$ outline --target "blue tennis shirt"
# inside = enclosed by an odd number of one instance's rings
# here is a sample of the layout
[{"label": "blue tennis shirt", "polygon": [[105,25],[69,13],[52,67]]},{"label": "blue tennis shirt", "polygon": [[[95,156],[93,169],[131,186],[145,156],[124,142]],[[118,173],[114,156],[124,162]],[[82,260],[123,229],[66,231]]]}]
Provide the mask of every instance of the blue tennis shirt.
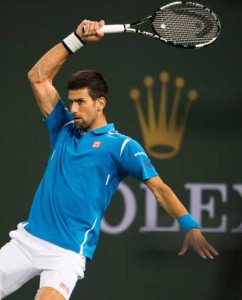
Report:
[{"label": "blue tennis shirt", "polygon": [[24,228],[31,234],[56,245],[82,254],[88,258],[92,259],[99,237],[102,218],[121,180],[130,175],[143,182],[150,178],[158,175],[145,152],[138,142],[117,132],[112,124],[93,130],[89,130],[84,135],[76,128],[71,114],[65,107],[61,99],[45,121],[47,125],[50,135],[51,151],[46,170],[34,198],[28,221]]}]

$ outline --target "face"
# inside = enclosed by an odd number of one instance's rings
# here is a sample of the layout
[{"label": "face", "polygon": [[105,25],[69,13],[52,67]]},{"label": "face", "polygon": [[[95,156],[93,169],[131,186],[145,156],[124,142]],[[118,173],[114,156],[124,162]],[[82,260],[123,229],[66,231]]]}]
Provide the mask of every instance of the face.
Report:
[{"label": "face", "polygon": [[68,97],[70,105],[70,110],[73,116],[75,124],[78,129],[88,130],[89,129],[93,129],[97,127],[98,127],[98,122],[100,115],[100,104],[99,99],[95,100],[93,100],[89,94],[88,90],[89,89],[85,88],[83,89],[73,90],[69,90]]}]

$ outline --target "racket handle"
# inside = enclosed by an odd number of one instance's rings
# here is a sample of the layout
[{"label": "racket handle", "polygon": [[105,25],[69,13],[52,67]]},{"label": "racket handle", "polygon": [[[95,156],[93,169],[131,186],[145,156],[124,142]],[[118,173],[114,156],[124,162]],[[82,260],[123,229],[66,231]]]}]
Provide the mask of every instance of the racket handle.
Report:
[{"label": "racket handle", "polygon": [[116,24],[114,25],[104,25],[101,29],[101,31],[105,33],[105,34],[108,33],[121,33],[126,31],[126,27],[127,28],[131,26],[128,24],[124,25],[120,24]]}]

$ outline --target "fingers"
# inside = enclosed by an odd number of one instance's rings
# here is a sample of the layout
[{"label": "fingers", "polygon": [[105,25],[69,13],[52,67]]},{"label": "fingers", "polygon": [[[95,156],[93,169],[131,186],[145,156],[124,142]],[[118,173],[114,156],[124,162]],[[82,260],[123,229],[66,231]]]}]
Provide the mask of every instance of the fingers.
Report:
[{"label": "fingers", "polygon": [[202,258],[207,259],[214,259],[214,257],[218,255],[218,253],[206,240],[202,235],[201,238],[197,239],[195,244],[193,244],[193,247],[194,249]]},{"label": "fingers", "polygon": [[99,28],[99,22],[94,21],[84,20],[83,25],[83,31],[85,35],[95,35],[97,31]]},{"label": "fingers", "polygon": [[201,258],[205,259],[210,258],[208,259],[213,259],[213,258],[207,250],[208,249],[202,249],[201,247],[197,247],[195,248],[194,246],[194,249],[198,254]]},{"label": "fingers", "polygon": [[99,21],[100,22],[94,21],[85,20],[78,26],[77,31],[77,32],[85,42],[91,41],[95,41],[100,39],[103,37],[104,33],[100,30],[105,23],[103,20]]},{"label": "fingers", "polygon": [[180,253],[179,251],[178,254],[180,256],[184,255],[187,251],[187,249],[181,249]]},{"label": "fingers", "polygon": [[185,240],[179,253],[177,254],[180,255],[180,256],[185,254],[186,253],[188,249],[188,245],[186,241],[187,240]]},{"label": "fingers", "polygon": [[179,253],[179,255],[183,255],[187,250],[190,246],[194,251],[198,253],[199,256],[204,259],[214,259],[214,257],[218,255],[218,253],[214,248],[213,246],[209,244],[200,231],[201,230],[191,230],[186,234],[182,249]]},{"label": "fingers", "polygon": [[215,256],[219,255],[217,251],[205,240],[204,240],[202,244],[201,244],[199,249],[197,250],[200,252],[200,256],[205,259],[214,259]]}]

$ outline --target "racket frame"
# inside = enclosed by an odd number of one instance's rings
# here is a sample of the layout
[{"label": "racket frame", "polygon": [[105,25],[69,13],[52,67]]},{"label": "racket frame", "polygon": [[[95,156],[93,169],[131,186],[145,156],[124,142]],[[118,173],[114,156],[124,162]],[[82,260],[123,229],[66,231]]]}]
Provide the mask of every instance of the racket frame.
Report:
[{"label": "racket frame", "polygon": [[[176,47],[188,49],[198,49],[207,46],[211,44],[217,39],[220,34],[221,30],[221,23],[218,17],[210,8],[205,5],[196,2],[188,1],[176,1],[167,4],[161,7],[157,10],[155,12],[152,16],[152,21],[151,23],[152,31],[155,33],[153,37],[165,42],[166,43]],[[198,44],[191,46],[186,46],[176,43],[169,41],[168,41],[160,36],[156,31],[153,24],[153,21],[156,16],[159,12],[160,11],[166,9],[171,6],[175,5],[179,5],[177,4],[190,4],[192,5],[208,11],[211,15],[213,15],[215,21],[217,25],[218,31],[218,33],[214,38],[207,42],[206,43]],[[158,39],[157,37],[158,35]]]},{"label": "racket frame", "polygon": [[[188,49],[198,49],[206,46],[212,44],[216,40],[219,35],[221,31],[221,24],[217,16],[211,9],[204,5],[196,2],[188,1],[176,1],[167,4],[161,7],[152,14],[138,21],[134,22],[130,24],[122,24],[104,25],[100,30],[106,34],[115,33],[122,33],[124,32],[140,34],[151,37],[173,46]],[[209,13],[213,15],[216,25],[217,23],[217,28],[218,34],[212,39],[208,42],[194,45],[186,46],[175,42],[169,41],[158,34],[155,29],[153,22],[157,14],[162,10],[169,8],[171,6],[178,5],[180,4],[190,4],[198,7],[208,11]],[[140,25],[149,20],[151,21],[151,28],[153,33],[138,29],[132,27]]]}]

